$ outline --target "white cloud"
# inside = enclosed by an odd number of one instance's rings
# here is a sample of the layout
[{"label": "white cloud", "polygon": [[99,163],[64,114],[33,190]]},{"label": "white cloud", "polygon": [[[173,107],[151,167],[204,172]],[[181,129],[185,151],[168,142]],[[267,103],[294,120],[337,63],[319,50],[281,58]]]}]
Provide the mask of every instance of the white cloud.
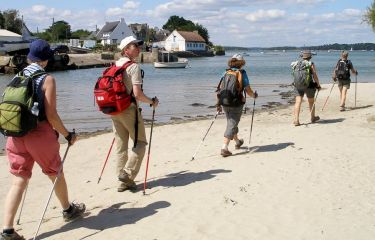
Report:
[{"label": "white cloud", "polygon": [[126,1],[123,6],[123,8],[128,9],[136,9],[138,8],[140,4],[139,2],[131,1]]},{"label": "white cloud", "polygon": [[361,10],[357,9],[344,9],[343,11],[343,15],[344,14],[348,16],[354,16],[354,17],[358,16],[362,16],[363,14]]},{"label": "white cloud", "polygon": [[47,10],[47,7],[43,5],[35,5],[31,7],[32,11],[36,13],[41,13]]},{"label": "white cloud", "polygon": [[256,12],[247,14],[246,17],[246,19],[252,22],[268,20],[284,17],[286,13],[285,11],[276,9],[267,10],[263,10],[261,9]]},{"label": "white cloud", "polygon": [[110,8],[106,10],[105,14],[108,16],[114,16],[121,15],[124,11],[124,9],[117,7],[115,8]]}]

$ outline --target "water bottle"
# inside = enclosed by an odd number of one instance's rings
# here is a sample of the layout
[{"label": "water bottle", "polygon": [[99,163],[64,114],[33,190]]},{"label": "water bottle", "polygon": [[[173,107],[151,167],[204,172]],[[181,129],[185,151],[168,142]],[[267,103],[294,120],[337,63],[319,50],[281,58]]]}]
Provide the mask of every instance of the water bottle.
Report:
[{"label": "water bottle", "polygon": [[36,116],[40,115],[39,114],[38,102],[34,102],[34,103],[31,109],[31,113]]}]

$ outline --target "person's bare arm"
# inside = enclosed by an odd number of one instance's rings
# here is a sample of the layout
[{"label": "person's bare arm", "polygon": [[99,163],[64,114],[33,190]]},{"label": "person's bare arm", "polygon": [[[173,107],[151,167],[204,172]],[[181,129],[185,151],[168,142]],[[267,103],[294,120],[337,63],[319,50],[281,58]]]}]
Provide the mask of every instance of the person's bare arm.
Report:
[{"label": "person's bare arm", "polygon": [[136,100],[147,103],[153,105],[153,107],[157,107],[157,106],[159,102],[157,98],[156,97],[154,101],[150,98],[145,95],[141,88],[141,85],[137,84],[133,84],[133,93]]},{"label": "person's bare arm", "polygon": [[246,86],[245,89],[246,93],[250,96],[254,98],[257,98],[258,96],[258,94],[253,91],[250,86]]},{"label": "person's bare arm", "polygon": [[[68,137],[69,133],[69,132],[65,127],[59,115],[58,114],[56,106],[56,85],[55,80],[52,76],[48,75],[47,76],[43,85],[44,95],[45,93],[44,103],[46,116],[48,120],[48,121],[52,126],[52,127],[66,138]],[[69,143],[73,144],[75,142],[76,138],[74,135],[74,139]]]},{"label": "person's bare arm", "polygon": [[314,80],[317,84],[317,87],[320,88],[320,84],[317,73],[316,67],[313,63],[312,66],[311,65]]}]

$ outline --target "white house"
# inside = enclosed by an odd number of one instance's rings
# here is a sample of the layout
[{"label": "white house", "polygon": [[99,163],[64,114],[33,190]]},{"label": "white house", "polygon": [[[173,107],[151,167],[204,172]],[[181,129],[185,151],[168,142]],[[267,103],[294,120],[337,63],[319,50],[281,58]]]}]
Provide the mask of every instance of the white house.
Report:
[{"label": "white house", "polygon": [[122,17],[120,21],[110,22],[106,22],[106,23],[101,30],[97,33],[96,37],[97,39],[101,39],[101,43],[104,45],[111,44],[119,44],[123,38],[130,36],[135,36],[131,29],[129,28],[124,19]]},{"label": "white house", "polygon": [[175,30],[166,38],[165,43],[165,49],[168,51],[205,51],[206,49],[206,43],[203,37],[201,36],[196,32],[180,31]]}]

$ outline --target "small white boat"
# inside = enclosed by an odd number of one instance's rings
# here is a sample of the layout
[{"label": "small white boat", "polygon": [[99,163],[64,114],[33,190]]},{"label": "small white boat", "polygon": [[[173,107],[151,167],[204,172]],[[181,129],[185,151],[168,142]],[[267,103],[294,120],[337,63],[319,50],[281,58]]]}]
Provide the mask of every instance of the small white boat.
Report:
[{"label": "small white boat", "polygon": [[186,68],[186,67],[188,64],[188,59],[184,58],[179,58],[172,53],[168,52],[160,52],[158,57],[158,61],[154,62],[154,67],[157,68]]},{"label": "small white boat", "polygon": [[186,68],[187,64],[188,64],[188,60],[186,59],[182,60],[180,60],[176,62],[154,62],[154,67],[157,68]]}]

